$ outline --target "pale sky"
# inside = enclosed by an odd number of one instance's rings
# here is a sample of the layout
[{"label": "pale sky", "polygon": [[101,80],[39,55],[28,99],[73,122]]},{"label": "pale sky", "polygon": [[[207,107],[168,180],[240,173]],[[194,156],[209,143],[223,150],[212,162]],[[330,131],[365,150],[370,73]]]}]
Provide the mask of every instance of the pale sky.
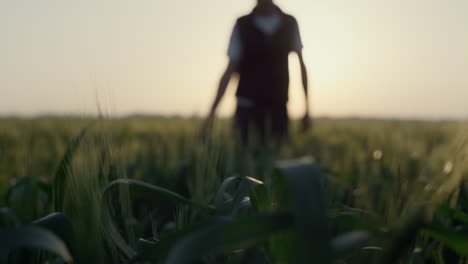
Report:
[{"label": "pale sky", "polygon": [[[214,97],[219,79],[228,61],[226,53],[230,34],[236,18],[251,11],[256,0],[134,0],[0,0],[0,115],[8,114],[67,113],[83,114],[96,112],[98,102],[104,112],[118,115],[138,112],[189,115],[206,113]],[[337,117],[350,116],[412,118],[468,118],[468,0],[275,0],[276,4],[298,20],[304,46],[303,54],[310,74],[312,115]],[[301,116],[304,110],[297,56],[290,55],[291,75],[289,110],[292,117]],[[234,109],[235,80],[230,86],[219,110],[219,115],[230,116]]]}]

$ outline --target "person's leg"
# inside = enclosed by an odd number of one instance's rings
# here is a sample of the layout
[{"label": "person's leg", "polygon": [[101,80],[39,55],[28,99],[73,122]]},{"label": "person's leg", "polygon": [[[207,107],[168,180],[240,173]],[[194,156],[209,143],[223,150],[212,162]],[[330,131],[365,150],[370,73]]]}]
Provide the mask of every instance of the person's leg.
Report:
[{"label": "person's leg", "polygon": [[272,138],[273,139],[276,144],[277,142],[279,146],[280,145],[288,138],[289,134],[289,121],[286,104],[285,106],[281,106],[273,108],[271,112],[270,118],[271,122],[271,127],[270,125]]},{"label": "person's leg", "polygon": [[249,130],[251,129],[252,117],[252,111],[248,108],[241,107],[237,107],[234,118],[234,130],[237,141],[238,139],[245,147],[248,143],[249,137]]},{"label": "person's leg", "polygon": [[266,108],[262,107],[258,106],[260,107],[256,107],[253,116],[254,129],[252,129],[252,143],[258,146],[260,146],[264,145],[268,136],[268,112]]}]

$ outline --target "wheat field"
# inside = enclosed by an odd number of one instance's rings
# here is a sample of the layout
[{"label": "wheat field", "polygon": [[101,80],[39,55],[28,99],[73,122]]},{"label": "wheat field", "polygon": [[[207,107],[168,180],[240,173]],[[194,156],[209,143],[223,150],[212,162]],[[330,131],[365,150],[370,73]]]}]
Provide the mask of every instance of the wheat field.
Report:
[{"label": "wheat field", "polygon": [[124,119],[58,118],[38,118],[32,119],[2,118],[0,124],[0,262],[8,263],[290,263],[468,263],[468,124],[463,122],[446,122],[347,119],[316,119],[312,131],[300,134],[297,122],[291,122],[291,139],[279,150],[269,147],[244,147],[239,145],[232,134],[230,120],[217,120],[212,134],[203,140],[198,134],[202,120],[178,118],[128,118]]}]

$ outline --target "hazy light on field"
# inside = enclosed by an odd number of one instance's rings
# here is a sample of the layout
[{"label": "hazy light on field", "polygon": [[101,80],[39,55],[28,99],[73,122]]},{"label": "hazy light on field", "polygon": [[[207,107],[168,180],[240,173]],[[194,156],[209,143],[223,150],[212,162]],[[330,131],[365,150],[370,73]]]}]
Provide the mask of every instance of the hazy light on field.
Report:
[{"label": "hazy light on field", "polygon": [[[117,114],[139,112],[189,115],[193,113],[205,114],[213,98],[219,78],[227,63],[226,48],[235,18],[251,11],[255,0],[155,1],[94,1],[90,0],[70,1],[46,0],[39,1],[7,0],[0,3],[0,113],[77,112],[84,113],[96,111],[96,96],[105,111]],[[278,5],[298,19],[304,44],[304,53],[311,77],[313,114],[333,116],[359,115],[365,116],[410,117],[467,117],[466,101],[468,94],[468,18],[465,14],[468,9],[468,0],[417,0],[407,1],[335,0],[321,1],[299,0],[276,0]],[[296,117],[303,112],[302,94],[296,56],[292,55],[291,62],[290,112]],[[233,113],[235,81],[222,104],[221,115]]]}]

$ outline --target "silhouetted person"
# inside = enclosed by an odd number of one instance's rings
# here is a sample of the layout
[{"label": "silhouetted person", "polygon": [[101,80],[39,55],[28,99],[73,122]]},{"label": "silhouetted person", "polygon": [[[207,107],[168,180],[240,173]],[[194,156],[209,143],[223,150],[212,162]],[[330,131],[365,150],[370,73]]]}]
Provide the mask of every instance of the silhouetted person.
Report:
[{"label": "silhouetted person", "polygon": [[298,54],[300,64],[305,95],[305,114],[302,120],[302,126],[304,130],[311,126],[308,103],[308,95],[307,74],[302,55],[302,43],[297,22],[295,18],[282,12],[271,0],[257,0],[257,5],[250,14],[239,18],[234,26],[228,50],[229,63],[221,79],[217,93],[209,114],[203,125],[203,133],[210,128],[215,116],[216,109],[225,92],[232,75],[237,72],[239,79],[236,95],[237,99],[237,107],[234,120],[235,126],[239,133],[244,144],[251,140],[253,132],[258,140],[264,141],[266,137],[272,137],[276,142],[280,142],[288,136],[288,119],[287,108],[289,80],[288,55],[292,50]]}]

